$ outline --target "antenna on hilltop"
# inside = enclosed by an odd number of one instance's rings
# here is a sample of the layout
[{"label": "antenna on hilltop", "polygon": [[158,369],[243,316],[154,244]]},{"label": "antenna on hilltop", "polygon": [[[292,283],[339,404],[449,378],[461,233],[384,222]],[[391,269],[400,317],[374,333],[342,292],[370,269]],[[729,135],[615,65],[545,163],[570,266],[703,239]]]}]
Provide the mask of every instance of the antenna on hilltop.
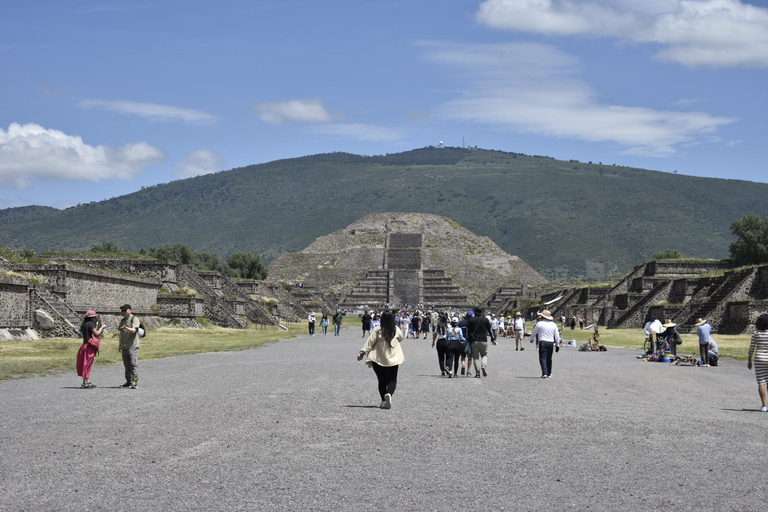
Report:
[{"label": "antenna on hilltop", "polygon": [[443,141],[439,141],[438,148],[444,148],[444,144]]}]

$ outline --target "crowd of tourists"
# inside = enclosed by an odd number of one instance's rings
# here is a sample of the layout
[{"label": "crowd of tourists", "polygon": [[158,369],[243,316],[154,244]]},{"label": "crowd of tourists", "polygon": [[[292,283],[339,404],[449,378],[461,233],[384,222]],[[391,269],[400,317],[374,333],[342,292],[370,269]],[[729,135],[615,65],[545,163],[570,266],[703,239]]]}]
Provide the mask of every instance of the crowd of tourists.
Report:
[{"label": "crowd of tourists", "polygon": [[[526,320],[520,311],[512,318],[504,318],[477,307],[467,312],[434,309],[409,311],[371,310],[361,315],[362,338],[368,337],[358,355],[359,360],[367,357],[366,363],[373,369],[377,377],[382,409],[390,409],[397,384],[398,367],[405,359],[400,343],[407,338],[428,339],[431,335],[431,346],[436,349],[440,374],[450,379],[459,375],[470,376],[477,378],[488,377],[488,342],[495,346],[500,337],[515,337],[515,350],[525,350],[523,337],[528,336],[530,343],[535,343],[543,380],[551,378],[553,353],[558,353],[563,340],[557,325],[549,310],[538,311],[531,333],[526,332]],[[119,338],[118,349],[121,353],[125,370],[125,383],[119,387],[138,389],[138,355],[140,340],[146,333],[141,321],[133,315],[131,306],[126,304],[121,307],[122,318],[118,327]],[[77,374],[82,378],[82,389],[91,389],[97,386],[90,381],[93,364],[106,329],[97,312],[88,310],[80,327],[83,343],[78,353],[76,363]],[[748,370],[755,370],[762,412],[768,412],[768,314],[763,314],[757,319],[748,352]],[[650,345],[645,360],[681,361],[676,350],[683,340],[673,321],[662,322],[652,315],[644,327]],[[696,323],[700,359],[694,364],[705,367],[718,365],[719,351],[716,341],[712,337],[712,327],[706,319],[699,318]],[[345,314],[340,308],[330,318],[324,313],[320,321],[324,336],[333,321],[335,336],[339,336]],[[308,317],[309,336],[314,336],[317,317],[312,311]],[[596,328],[593,345],[598,345]],[[561,318],[561,329],[565,324],[565,318]]]},{"label": "crowd of tourists", "polygon": [[[390,409],[397,384],[398,367],[405,360],[400,343],[407,338],[418,339],[427,339],[431,336],[431,346],[437,350],[438,364],[441,375],[451,379],[460,375],[477,378],[488,377],[488,344],[496,345],[499,337],[515,336],[516,350],[524,350],[523,340],[526,334],[526,322],[521,312],[517,312],[514,318],[508,320],[477,307],[464,313],[442,310],[412,311],[366,311],[361,317],[362,337],[368,339],[358,353],[358,361],[368,356],[366,362],[375,372],[381,399],[380,408]],[[531,344],[535,342],[543,379],[551,378],[552,373],[552,355],[560,350],[561,338],[557,325],[548,310],[539,311],[533,331],[529,334]]]}]

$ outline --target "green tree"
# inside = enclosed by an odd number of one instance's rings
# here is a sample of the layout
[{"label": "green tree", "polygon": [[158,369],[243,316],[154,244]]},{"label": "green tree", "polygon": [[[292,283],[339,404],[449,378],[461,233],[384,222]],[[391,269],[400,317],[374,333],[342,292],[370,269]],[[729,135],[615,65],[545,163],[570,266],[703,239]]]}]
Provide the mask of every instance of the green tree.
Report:
[{"label": "green tree", "polygon": [[217,271],[226,275],[230,275],[233,273],[231,269],[224,264],[218,254],[214,252],[203,251],[203,252],[194,252],[194,266],[199,269],[204,270]]},{"label": "green tree", "polygon": [[651,260],[669,260],[680,259],[684,258],[683,253],[678,250],[668,249],[658,253],[656,253],[651,256]]},{"label": "green tree", "polygon": [[90,252],[99,253],[116,253],[121,252],[117,244],[111,241],[104,241],[100,244],[98,244],[91,247]]},{"label": "green tree", "polygon": [[730,245],[730,255],[732,260],[738,265],[758,264],[768,262],[768,215],[762,217],[755,213],[750,213],[743,217],[734,220],[731,225],[731,233],[736,236],[737,240]]},{"label": "green tree", "polygon": [[151,247],[149,250],[149,255],[161,261],[167,262],[172,261],[187,265],[192,265],[194,262],[194,252],[191,247],[185,244],[177,243],[172,246],[167,244],[157,247]]},{"label": "green tree", "polygon": [[227,259],[227,265],[234,270],[235,270],[238,276],[243,278],[261,280],[265,278],[267,274],[267,269],[262,260],[259,254],[255,254],[242,252],[237,252],[230,255]]}]

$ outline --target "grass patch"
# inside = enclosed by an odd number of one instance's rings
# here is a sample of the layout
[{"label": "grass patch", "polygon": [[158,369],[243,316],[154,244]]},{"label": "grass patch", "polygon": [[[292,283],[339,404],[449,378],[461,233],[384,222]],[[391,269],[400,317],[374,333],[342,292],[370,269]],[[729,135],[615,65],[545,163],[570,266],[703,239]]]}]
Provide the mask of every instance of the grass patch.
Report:
[{"label": "grass patch", "polygon": [[[250,349],[283,339],[291,338],[304,333],[306,326],[302,324],[285,324],[289,331],[281,331],[276,328],[239,330],[216,327],[208,327],[204,329],[188,329],[164,327],[152,330],[141,343],[140,360],[155,359],[189,354]],[[0,340],[0,380],[22,377],[31,377],[57,373],[75,373],[75,364],[78,350],[82,344],[81,339],[69,338],[54,338],[41,340]],[[100,351],[95,362],[96,367],[123,362],[120,354],[117,349],[118,339],[116,334],[108,334],[102,342]]]},{"label": "grass patch", "polygon": [[[599,332],[600,336],[600,344],[610,347],[629,348],[642,351],[645,335],[641,329],[609,329],[601,328]],[[746,360],[751,338],[751,334],[731,335],[716,334],[712,336],[717,342],[720,356],[740,360]],[[682,334],[683,344],[679,346],[677,350],[678,354],[690,354],[699,356],[698,337],[694,334]],[[566,328],[562,333],[566,341],[574,339],[580,344],[586,342],[592,335],[593,331]]]},{"label": "grass patch", "polygon": [[25,272],[21,272],[6,270],[8,271],[0,271],[0,276],[4,276],[6,277],[25,280],[31,284],[36,284],[40,285],[49,283],[44,277],[34,273]]}]

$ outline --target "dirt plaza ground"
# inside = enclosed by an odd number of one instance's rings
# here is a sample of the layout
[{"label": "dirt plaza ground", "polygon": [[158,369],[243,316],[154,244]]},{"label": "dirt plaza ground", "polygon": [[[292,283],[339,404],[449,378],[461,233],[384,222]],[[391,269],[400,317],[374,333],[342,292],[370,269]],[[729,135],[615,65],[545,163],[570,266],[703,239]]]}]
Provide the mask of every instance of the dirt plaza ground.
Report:
[{"label": "dirt plaza ground", "polygon": [[140,382],[137,391],[120,389],[122,365],[95,368],[92,379],[99,387],[81,391],[79,378],[73,374],[0,381],[0,510],[335,510],[763,510],[768,496],[766,450],[768,415],[760,412],[754,376],[743,361],[722,360],[720,367],[699,368],[640,362],[632,350],[612,349],[604,353],[583,353],[567,347],[555,355],[553,378],[542,381],[533,344],[516,353],[512,339],[489,349],[489,378],[441,378],[431,341],[407,339],[392,410],[380,410],[374,372],[354,357],[364,341],[352,327],[339,336],[303,336],[251,350],[140,361]]}]

